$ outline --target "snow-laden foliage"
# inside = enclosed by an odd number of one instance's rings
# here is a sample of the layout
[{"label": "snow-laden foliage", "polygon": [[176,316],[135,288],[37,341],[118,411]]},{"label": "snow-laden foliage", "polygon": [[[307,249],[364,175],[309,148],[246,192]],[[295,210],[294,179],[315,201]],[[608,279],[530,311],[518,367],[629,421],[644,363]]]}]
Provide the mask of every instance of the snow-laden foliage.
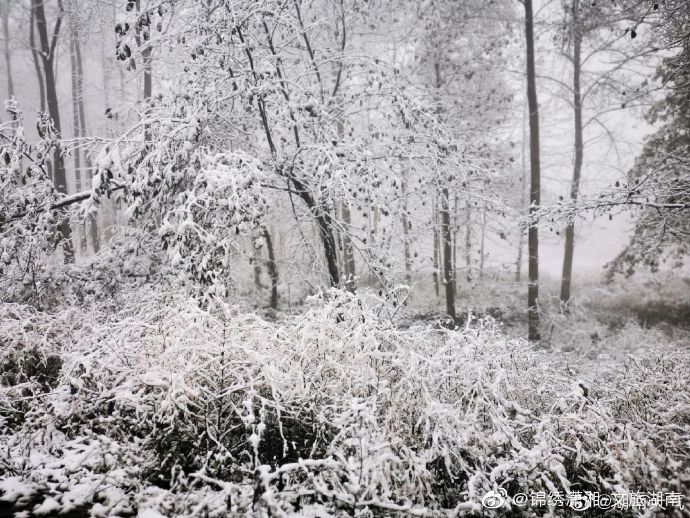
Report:
[{"label": "snow-laden foliage", "polygon": [[[361,33],[360,26],[373,26],[385,19],[382,6],[375,9],[359,0],[330,5],[311,2],[266,1],[259,7],[254,1],[214,1],[203,4],[187,0],[167,0],[139,8],[138,4],[126,10],[116,27],[118,59],[131,68],[145,64],[148,52],[171,64],[162,71],[161,93],[143,103],[141,121],[105,147],[99,162],[98,193],[121,188],[132,216],[140,223],[152,224],[151,213],[168,220],[163,232],[190,235],[180,224],[179,208],[190,191],[194,191],[189,202],[202,211],[195,199],[226,196],[224,191],[214,192],[214,184],[194,179],[205,164],[221,154],[251,156],[253,167],[261,172],[261,202],[252,202],[253,193],[230,204],[238,213],[253,212],[239,232],[257,238],[268,235],[264,219],[280,217],[283,225],[290,224],[288,213],[306,245],[313,234],[305,223],[314,225],[318,241],[311,261],[329,275],[326,284],[341,285],[337,247],[344,241],[380,281],[391,288],[401,276],[391,261],[392,227],[410,211],[404,198],[417,195],[404,185],[418,179],[422,207],[426,197],[441,182],[456,182],[463,199],[478,190],[462,182],[488,176],[492,158],[481,154],[483,146],[457,136],[439,115],[439,101],[427,91],[414,86],[375,36]],[[213,286],[209,293],[218,294],[218,270],[222,265],[228,277],[228,261],[237,245],[235,224],[221,225],[224,215],[195,222],[198,236],[181,248],[198,251],[202,257],[187,257],[171,245],[171,258],[193,277]],[[382,217],[380,236],[373,236],[363,223],[370,211]],[[246,173],[233,168],[227,175]]]},{"label": "snow-laden foliage", "polygon": [[[482,512],[481,499],[490,490],[501,487],[509,491],[597,491],[604,494],[649,490],[688,492],[690,402],[690,354],[650,348],[647,355],[613,364],[594,380],[562,368],[521,340],[506,338],[490,320],[453,331],[428,326],[400,329],[391,322],[393,309],[377,298],[334,291],[321,295],[305,314],[273,323],[218,302],[204,310],[177,294],[137,290],[116,313],[95,305],[87,312],[74,310],[48,315],[23,305],[3,305],[0,320],[3,341],[1,415],[2,501],[30,510],[86,510],[101,516],[154,509],[165,515],[249,516],[261,512],[283,517],[302,510],[334,516],[420,516],[469,515]],[[509,500],[515,513],[543,514],[547,508],[519,509]]]},{"label": "snow-laden foliage", "polygon": [[[114,193],[127,202],[127,214],[145,229],[150,229],[161,237],[164,248],[168,250],[171,265],[189,274],[193,280],[204,286],[214,285],[212,293],[222,289],[222,278],[229,277],[228,265],[237,234],[246,233],[261,225],[267,202],[261,186],[265,176],[260,162],[252,156],[241,152],[218,152],[208,145],[207,110],[204,102],[189,107],[179,100],[168,107],[171,119],[142,123],[148,141],[125,144],[126,139],[119,139],[102,150],[97,162],[98,171],[93,184],[93,197],[97,201]],[[152,139],[156,145],[147,143]]]},{"label": "snow-laden foliage", "polygon": [[[42,138],[30,142],[26,137],[21,114],[16,110],[14,121],[0,126],[0,301],[5,302],[25,302],[44,309],[79,303],[92,296],[103,299],[136,280],[150,280],[164,273],[175,275],[163,261],[160,237],[143,229],[130,229],[115,233],[110,245],[99,254],[81,258],[77,264],[64,260],[62,225],[78,227],[92,211],[96,210],[102,197],[108,194],[99,179],[94,186],[93,196],[89,199],[88,192],[65,195],[57,190],[52,179],[49,158],[58,149],[65,154],[71,150],[57,138],[49,120],[44,116],[39,117]],[[226,169],[232,161],[252,163],[251,158],[237,157],[226,158],[219,155],[201,169],[197,182],[213,182],[215,196],[228,196],[229,188],[216,180],[217,171]],[[185,221],[192,221],[192,216],[201,212],[207,220],[214,216],[223,218],[223,225],[231,222],[225,213],[207,197],[202,201],[193,197],[193,190],[177,212],[187,216]],[[250,190],[255,177],[250,167],[247,176],[228,176],[225,180],[239,182],[239,188]],[[253,190],[250,201],[257,207],[260,199]],[[184,240],[182,235],[170,237],[181,244]],[[203,251],[200,247],[194,257],[198,259]],[[242,218],[236,218],[231,224],[238,225]],[[255,217],[245,211],[244,219]],[[87,200],[82,206],[76,202]]]},{"label": "snow-laden foliage", "polygon": [[65,217],[63,210],[53,210],[63,197],[57,190],[52,182],[49,158],[59,144],[51,121],[45,117],[40,117],[38,123],[41,138],[32,143],[26,136],[21,115],[17,107],[13,105],[14,120],[0,126],[0,291],[3,300],[17,300],[40,299],[45,288],[44,269],[60,241],[59,228]]}]

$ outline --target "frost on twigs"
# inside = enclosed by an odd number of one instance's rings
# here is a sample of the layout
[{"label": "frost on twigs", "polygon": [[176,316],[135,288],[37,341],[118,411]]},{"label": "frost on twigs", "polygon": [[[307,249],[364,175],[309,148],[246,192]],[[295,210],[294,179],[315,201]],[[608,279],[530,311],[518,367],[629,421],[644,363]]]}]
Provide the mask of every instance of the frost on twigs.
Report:
[{"label": "frost on twigs", "polygon": [[237,251],[238,236],[249,235],[261,226],[267,204],[262,185],[265,176],[262,163],[252,156],[242,152],[217,152],[205,142],[205,105],[184,109],[171,101],[172,106],[167,107],[171,118],[154,120],[143,129],[154,141],[116,141],[103,149],[97,162],[98,172],[94,180],[94,200],[109,196],[117,188],[127,205],[127,215],[141,227],[157,234],[168,257],[170,266],[194,281],[207,296],[222,295],[229,281],[231,258]]},{"label": "frost on twigs", "polygon": [[15,108],[14,114],[16,118],[10,122],[0,125],[0,296],[2,300],[21,301],[32,300],[40,304],[44,298],[46,286],[46,269],[59,259],[55,253],[61,239],[58,229],[65,216],[63,211],[54,208],[64,197],[56,188],[51,178],[49,160],[55,148],[60,146],[50,119],[42,114],[37,123],[40,138],[34,142],[27,141],[20,111]]},{"label": "frost on twigs", "polygon": [[[33,505],[45,504],[46,494],[61,506],[88,504],[107,514],[124,506],[157,509],[167,515],[193,515],[201,506],[214,514],[249,515],[261,509],[279,517],[301,509],[319,510],[334,516],[377,516],[384,512],[406,515],[454,514],[469,515],[481,509],[481,497],[496,485],[515,491],[588,490],[606,493],[665,488],[683,493],[688,483],[677,476],[687,468],[688,355],[659,356],[652,350],[647,358],[612,366],[606,376],[591,380],[570,377],[523,341],[508,339],[490,323],[482,322],[459,331],[414,327],[401,330],[379,315],[379,306],[365,297],[335,291],[313,303],[305,314],[273,323],[218,302],[203,310],[180,295],[136,290],[113,316],[94,306],[87,314],[74,312],[46,315],[24,306],[4,306],[0,318],[3,334],[12,343],[35,343],[44,355],[58,354],[63,361],[57,381],[18,408],[11,403],[19,385],[6,380],[1,395],[3,469],[12,474],[13,493],[3,486],[5,500],[24,491],[44,496],[26,500]],[[78,477],[83,490],[79,501],[71,488]]]}]

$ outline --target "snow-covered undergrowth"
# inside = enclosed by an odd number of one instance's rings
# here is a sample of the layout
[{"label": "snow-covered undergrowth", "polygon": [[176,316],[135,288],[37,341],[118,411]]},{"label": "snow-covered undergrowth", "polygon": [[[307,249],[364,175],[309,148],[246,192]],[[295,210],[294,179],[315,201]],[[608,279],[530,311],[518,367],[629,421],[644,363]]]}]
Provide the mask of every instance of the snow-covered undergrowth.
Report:
[{"label": "snow-covered undergrowth", "polygon": [[[308,312],[272,323],[220,303],[204,311],[180,296],[140,290],[123,300],[120,311],[76,308],[47,315],[21,305],[0,305],[1,379],[0,408],[0,507],[35,515],[68,512],[97,515],[240,516],[372,516],[447,516],[489,513],[480,502],[491,489],[503,487],[508,493],[539,491],[596,491],[603,493],[658,491],[689,493],[690,443],[690,354],[649,349],[648,354],[612,366],[605,377],[575,377],[521,340],[506,338],[491,322],[480,322],[455,332],[424,325],[400,330],[391,323],[379,301],[334,291],[314,301]],[[511,507],[511,500],[496,514],[545,515],[549,508]]]}]

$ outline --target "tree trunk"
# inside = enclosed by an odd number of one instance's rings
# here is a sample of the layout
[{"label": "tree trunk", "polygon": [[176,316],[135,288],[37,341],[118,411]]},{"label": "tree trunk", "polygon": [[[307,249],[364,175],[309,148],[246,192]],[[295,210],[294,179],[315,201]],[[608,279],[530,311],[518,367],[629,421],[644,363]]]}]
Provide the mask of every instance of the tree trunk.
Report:
[{"label": "tree trunk", "polygon": [[7,98],[12,99],[15,94],[12,72],[11,59],[10,39],[9,22],[10,0],[2,0],[1,9],[2,7],[2,23],[4,42],[4,50],[6,66],[7,90]]},{"label": "tree trunk", "polygon": [[458,292],[457,279],[457,267],[458,263],[457,258],[458,241],[459,229],[459,219],[458,214],[459,198],[456,193],[454,196],[453,221],[452,229],[453,235],[453,241],[452,262],[454,266],[453,285],[454,283],[454,293],[457,294]]},{"label": "tree trunk", "polygon": [[[529,111],[530,139],[530,166],[531,171],[530,184],[530,213],[536,212],[540,203],[540,144],[538,103],[536,87],[536,82],[533,9],[532,0],[523,0],[525,9],[525,27],[527,71],[527,92]],[[537,224],[531,224],[528,231],[528,252],[529,256],[528,269],[529,282],[528,287],[528,339],[533,342],[541,340],[538,304],[539,278],[539,245],[538,228]]]},{"label": "tree trunk", "polygon": [[[152,51],[151,47],[147,47],[142,51],[143,69],[143,87],[144,109],[144,113],[147,118],[149,113],[150,113],[152,92]],[[141,32],[149,29],[142,29],[137,35],[136,41],[139,46],[143,45],[147,41],[146,37],[141,38]],[[151,135],[148,127],[146,125],[144,135],[147,142],[151,140]],[[140,0],[136,1],[137,12],[141,12]]]},{"label": "tree trunk", "polygon": [[[42,71],[41,70],[41,65],[39,59],[40,54],[36,47],[35,38],[35,14],[33,6],[30,13],[30,46],[35,70],[37,77],[37,81],[39,88],[39,97],[40,111],[45,113],[46,109],[45,102],[46,97],[45,92],[45,84]],[[52,179],[52,172],[51,177]]]},{"label": "tree trunk", "polygon": [[[368,234],[367,238],[368,240],[366,244],[368,249],[374,249],[376,242],[376,230],[374,227],[375,223],[374,219],[372,215],[372,207],[370,204],[367,214],[367,228]],[[373,268],[369,267],[367,275],[367,286],[373,287],[375,283],[375,273]]]},{"label": "tree trunk", "polygon": [[[73,125],[73,134],[76,139],[82,137],[81,122],[81,109],[79,101],[81,94],[77,78],[78,77],[76,48],[77,42],[77,37],[76,20],[70,19],[70,55],[72,99]],[[79,146],[73,151],[75,185],[76,184],[76,192],[81,192],[83,188],[82,184],[81,157],[82,152]],[[86,223],[76,228],[81,227],[78,237],[80,251],[85,252],[87,248],[86,229]]]},{"label": "tree trunk", "polygon": [[480,247],[480,256],[479,275],[480,283],[483,283],[484,278],[485,256],[485,239],[487,219],[487,213],[486,202],[484,201],[482,209],[482,222],[481,226]]},{"label": "tree trunk", "polygon": [[445,288],[446,311],[454,323],[456,319],[455,303],[454,274],[452,260],[452,235],[450,218],[449,197],[449,191],[447,187],[442,190],[441,197],[441,208],[440,212],[441,222],[441,229],[443,245],[443,281]]},{"label": "tree trunk", "polygon": [[[304,183],[292,174],[287,174],[288,181],[292,182],[298,195],[313,214],[318,226],[319,233],[323,244],[329,278],[331,286],[336,287],[340,286],[340,274],[338,266],[336,241],[334,235],[331,215],[326,207],[318,205]],[[265,102],[262,95],[257,95],[256,102],[262,124],[266,136],[266,140],[272,155],[276,157],[276,149],[268,119]],[[259,80],[255,68],[250,46],[245,46],[245,51],[248,57],[250,66],[255,82]],[[293,125],[293,130],[296,148],[301,148],[297,125]],[[275,52],[268,28],[264,24],[268,37],[269,48],[275,56]],[[246,43],[239,27],[237,33],[241,43]],[[287,90],[283,87],[283,94],[288,104],[290,100]],[[276,72],[282,82],[282,73],[279,66],[276,66]]]},{"label": "tree trunk", "polygon": [[[526,128],[527,118],[527,109],[524,110],[522,129],[522,150],[521,154],[522,168],[522,174],[520,184],[520,213],[526,207],[526,195],[527,191],[526,186],[527,181],[526,144],[527,140],[526,138],[527,132]],[[519,226],[518,230],[519,234],[518,241],[518,251],[516,261],[516,268],[515,279],[516,283],[521,283],[521,278],[523,257],[524,239],[524,230],[522,226]]]},{"label": "tree trunk", "polygon": [[324,249],[330,281],[333,287],[338,287],[340,284],[340,276],[338,268],[336,246],[329,217],[322,212],[316,213],[316,219]]},{"label": "tree trunk", "polygon": [[[73,123],[73,134],[75,139],[81,137],[80,120],[79,94],[78,90],[77,79],[76,54],[75,49],[75,34],[73,28],[70,35],[70,57],[71,73],[72,101]],[[78,147],[73,154],[76,189],[77,193],[82,191],[81,172],[81,149]]]},{"label": "tree trunk", "polygon": [[343,226],[345,230],[343,236],[343,243],[344,247],[343,254],[343,269],[345,280],[345,286],[348,291],[354,293],[356,289],[355,274],[355,268],[354,249],[352,240],[349,234],[351,226],[351,213],[349,205],[347,202],[341,202],[341,215],[343,222]]},{"label": "tree trunk", "polygon": [[[70,51],[72,66],[72,80],[75,135],[84,139],[87,135],[84,102],[83,65],[77,20],[71,20],[70,41]],[[75,150],[75,178],[78,186],[77,190],[90,188],[93,175],[93,165],[87,152],[83,150]],[[100,251],[100,239],[96,214],[90,213],[84,226],[84,236],[81,249],[86,250],[86,236],[88,231],[94,253]],[[84,169],[83,174],[80,168],[81,163],[80,152],[82,155]],[[73,6],[73,13],[77,7],[75,2]]]},{"label": "tree trunk", "polygon": [[466,201],[465,235],[465,253],[466,275],[466,279],[469,284],[472,280],[472,263],[471,256],[472,234],[471,207],[469,197]]},{"label": "tree trunk", "polygon": [[331,216],[327,213],[325,209],[318,207],[315,201],[304,184],[296,178],[292,177],[291,180],[295,187],[295,190],[314,216],[317,223],[319,234],[323,245],[329,278],[331,286],[336,287],[340,286],[340,275],[338,265],[336,243],[331,223]]},{"label": "tree trunk", "polygon": [[407,186],[406,181],[403,177],[401,180],[402,204],[403,243],[404,263],[406,284],[411,288],[412,284],[411,263],[411,250],[408,207],[406,193]]},{"label": "tree trunk", "polygon": [[270,307],[275,310],[278,308],[278,302],[279,298],[278,291],[278,287],[279,279],[277,266],[273,244],[271,236],[267,228],[265,228],[263,234],[266,244],[268,257],[267,266],[268,271],[271,281],[271,286]]},{"label": "tree trunk", "polygon": [[[84,100],[83,73],[81,52],[79,43],[77,39],[76,49],[77,67],[77,82],[79,94],[78,101],[79,105],[80,121],[81,137],[85,138],[87,134],[85,115]],[[98,218],[96,213],[90,213],[88,216],[88,227],[94,253],[98,253],[100,249],[100,234],[98,224]],[[86,169],[86,176],[87,186],[90,190],[92,184],[94,168],[88,152],[84,152],[84,161]]]},{"label": "tree trunk", "polygon": [[[344,231],[342,235],[343,245],[343,270],[345,281],[345,288],[353,294],[356,290],[356,283],[355,278],[356,272],[353,241],[350,235],[351,227],[351,210],[348,202],[343,201],[341,204],[341,214]],[[345,132],[344,123],[339,117],[336,121],[336,132],[339,142],[343,141]]]},{"label": "tree trunk", "polygon": [[[111,75],[109,55],[107,54],[106,47],[109,43],[106,38],[101,38],[101,43],[100,48],[102,72],[103,72],[102,79],[104,110],[107,110],[111,108],[110,97],[111,79]],[[105,23],[101,22],[101,31],[105,32],[110,27]]]},{"label": "tree trunk", "polygon": [[[32,0],[32,7],[35,17],[36,26],[39,36],[48,110],[56,132],[60,136],[61,130],[59,108],[55,77],[53,68],[57,39],[60,29],[64,13],[59,10],[51,41],[49,41],[46,17],[43,0]],[[59,147],[55,147],[53,155],[53,181],[57,191],[63,194],[68,194],[66,172],[62,156]],[[63,249],[64,261],[68,263],[74,262],[74,251],[71,239],[71,226],[63,212],[60,216],[60,222],[58,226],[58,230]]]},{"label": "tree trunk", "polygon": [[[112,96],[111,92],[115,89],[114,84],[111,65],[110,51],[114,44],[114,38],[105,36],[100,39],[100,53],[102,72],[103,109],[107,117],[106,121],[105,130],[106,135],[110,137],[114,137],[116,133],[113,117],[111,100]],[[119,198],[116,200],[111,200],[106,204],[102,204],[99,212],[102,235],[102,239],[107,242],[113,237],[113,229],[117,223],[118,213],[118,205],[121,203]],[[101,19],[100,29],[103,35],[111,34],[111,25],[107,19],[113,20],[117,18],[117,6],[113,3],[110,15]]]},{"label": "tree trunk", "polygon": [[[583,140],[582,105],[581,82],[581,45],[582,37],[578,21],[578,0],[574,0],[572,8],[573,54],[573,80],[574,102],[575,148],[575,155],[573,175],[570,194],[571,200],[576,201],[578,196],[583,160],[584,147]],[[570,222],[566,227],[564,256],[560,296],[561,303],[564,311],[568,313],[568,306],[571,296],[571,285],[573,265],[574,245],[574,222]]]},{"label": "tree trunk", "polygon": [[[341,202],[341,214],[343,222],[344,231],[343,236],[343,266],[345,281],[345,288],[353,294],[356,290],[356,284],[355,277],[356,273],[353,242],[350,235],[351,227],[351,210],[348,202]],[[339,141],[342,141],[344,137],[344,125],[342,120],[338,119],[336,122],[336,129]]]},{"label": "tree trunk", "polygon": [[440,291],[438,274],[439,270],[439,257],[440,243],[438,225],[438,218],[436,206],[436,201],[435,198],[432,202],[432,217],[433,239],[433,276],[434,288],[436,297],[439,297]]},{"label": "tree trunk", "polygon": [[259,297],[264,286],[261,279],[262,273],[261,264],[262,258],[261,260],[260,248],[257,247],[255,243],[252,243],[252,248],[253,252],[251,261],[253,265],[253,270],[254,284],[257,298]]},{"label": "tree trunk", "polygon": [[[356,267],[353,244],[351,236],[351,209],[348,202],[341,202],[341,211],[344,230],[343,237],[343,265],[346,289],[352,293],[356,292]],[[340,47],[340,53],[344,52],[346,43],[345,32],[346,31],[344,13],[341,17],[334,10],[334,43]],[[342,60],[338,59],[332,62],[332,73],[334,84],[331,95],[335,97],[341,85],[343,64]],[[341,113],[339,113],[336,120],[336,131],[338,142],[342,143],[345,138],[345,128]],[[303,32],[303,38],[308,49],[317,78],[318,82],[321,83],[321,77],[315,62],[306,32]],[[298,3],[296,1],[295,6],[301,28],[304,29]],[[321,85],[321,99],[323,102],[323,85]],[[327,247],[325,238],[323,246]],[[339,28],[339,21],[343,24]],[[371,282],[371,270],[369,277]],[[369,111],[366,116],[369,117]]]}]

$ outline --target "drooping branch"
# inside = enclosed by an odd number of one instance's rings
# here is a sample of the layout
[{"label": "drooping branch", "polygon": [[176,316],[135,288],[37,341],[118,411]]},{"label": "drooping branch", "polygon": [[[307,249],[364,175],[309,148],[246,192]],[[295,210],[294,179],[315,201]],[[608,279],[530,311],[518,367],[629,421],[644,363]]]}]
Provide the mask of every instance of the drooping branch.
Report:
[{"label": "drooping branch", "polygon": [[[93,193],[90,191],[84,191],[67,196],[64,197],[57,202],[51,205],[47,208],[42,208],[36,211],[36,213],[49,212],[47,211],[59,210],[91,198]],[[30,213],[26,212],[21,213],[10,216],[7,221],[15,221],[25,217]],[[110,188],[110,193],[124,189],[125,185],[119,185]]]},{"label": "drooping branch", "polygon": [[623,187],[617,187],[601,192],[597,197],[581,197],[577,199],[562,200],[556,203],[546,206],[541,206],[535,211],[531,213],[526,224],[531,225],[536,225],[545,221],[552,223],[559,222],[569,223],[579,217],[589,214],[599,215],[608,214],[615,209],[638,208],[656,210],[659,214],[674,213],[690,210],[690,191],[685,184],[677,184],[677,178],[672,174],[665,176],[655,172],[651,172],[643,177],[638,179]]}]

